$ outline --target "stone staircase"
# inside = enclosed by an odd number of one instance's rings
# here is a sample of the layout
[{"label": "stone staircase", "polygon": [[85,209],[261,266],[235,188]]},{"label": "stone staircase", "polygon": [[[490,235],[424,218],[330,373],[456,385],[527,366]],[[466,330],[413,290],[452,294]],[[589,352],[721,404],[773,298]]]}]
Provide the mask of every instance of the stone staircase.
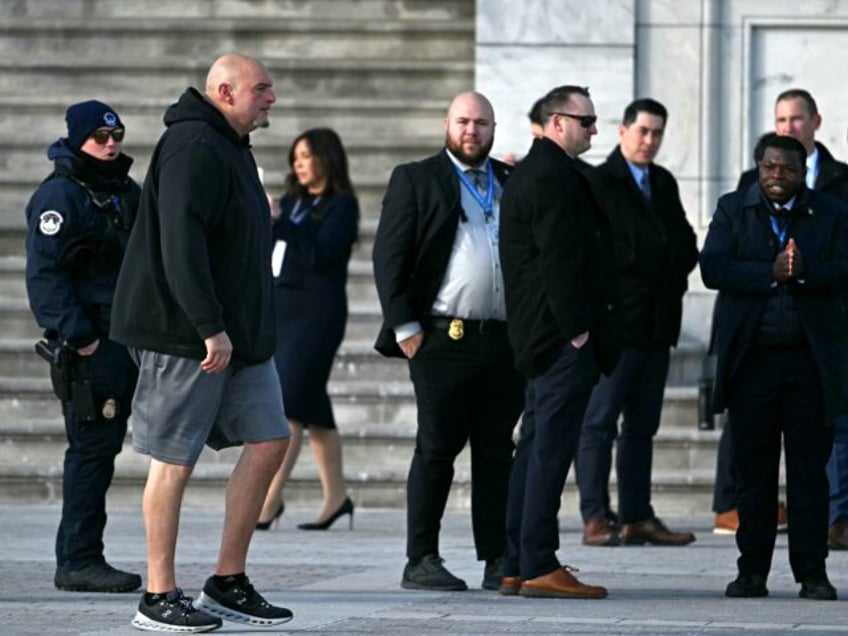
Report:
[{"label": "stone staircase", "polygon": [[[147,0],[0,0],[0,141],[5,149],[0,163],[0,501],[52,501],[60,497],[64,434],[58,405],[50,392],[46,367],[31,349],[39,333],[28,310],[23,279],[23,210],[33,190],[50,169],[44,155],[47,144],[64,133],[63,109],[76,100],[99,98],[115,106],[128,126],[125,151],[136,159],[132,175],[141,182],[167,106],[189,85],[201,86],[209,62],[221,53],[238,49],[263,59],[271,72],[278,97],[270,128],[254,135],[255,153],[271,192],[279,192],[286,171],[285,154],[291,139],[303,129],[319,125],[335,127],[345,142],[362,208],[361,236],[349,272],[350,317],[345,340],[334,367],[331,389],[344,445],[345,474],[355,502],[368,506],[403,506],[405,479],[414,444],[415,404],[404,363],[379,357],[371,348],[380,318],[369,259],[383,191],[391,168],[397,163],[426,156],[441,146],[443,112],[452,95],[473,86],[474,0],[183,0],[178,4]],[[660,512],[708,511],[712,485],[716,434],[697,432],[694,382],[700,370],[701,347],[693,342],[675,352],[660,434],[655,443],[655,504]],[[235,453],[204,454],[186,496],[189,503],[219,502]],[[147,463],[127,446],[119,458],[111,499],[134,505],[139,500]],[[286,495],[288,502],[315,505],[321,490],[309,451],[305,447]],[[459,460],[450,506],[468,505],[470,485],[467,450]],[[573,506],[573,487],[565,501]]]}]

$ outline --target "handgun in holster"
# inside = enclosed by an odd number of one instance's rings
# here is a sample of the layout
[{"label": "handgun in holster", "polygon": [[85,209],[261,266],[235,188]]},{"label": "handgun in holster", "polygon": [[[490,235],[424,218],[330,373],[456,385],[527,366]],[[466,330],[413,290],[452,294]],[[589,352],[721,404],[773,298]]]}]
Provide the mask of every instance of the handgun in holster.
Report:
[{"label": "handgun in holster", "polygon": [[72,407],[75,421],[80,424],[96,421],[97,413],[93,392],[85,361],[74,351],[57,340],[48,339],[38,341],[35,345],[35,350],[37,354],[49,363],[51,381],[54,393],[63,405],[63,413],[67,415],[68,409]]}]

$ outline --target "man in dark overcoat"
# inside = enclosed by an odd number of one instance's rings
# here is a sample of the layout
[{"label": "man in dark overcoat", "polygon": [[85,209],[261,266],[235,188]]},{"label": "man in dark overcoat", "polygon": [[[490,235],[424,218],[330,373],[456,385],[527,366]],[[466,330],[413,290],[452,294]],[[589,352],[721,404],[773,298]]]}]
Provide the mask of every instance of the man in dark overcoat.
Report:
[{"label": "man in dark overcoat", "polygon": [[848,359],[848,323],[843,298],[848,288],[848,208],[835,197],[808,189],[804,182],[806,149],[797,139],[773,134],[762,137],[755,150],[759,181],[743,192],[733,192],[720,198],[699,260],[705,286],[720,291],[714,329],[717,366],[714,405],[719,412],[726,407],[732,424],[729,430],[739,517],[736,540],[739,550],[738,577],[726,587],[727,597],[758,597],[768,595],[766,584],[775,543],[780,446],[785,447],[789,536],[789,561],[802,598],[836,600],[836,591],[827,578],[828,481],[825,469],[833,444],[833,423],[846,416],[846,363]]},{"label": "man in dark overcoat", "polygon": [[584,584],[558,561],[559,533],[557,518],[563,486],[574,455],[587,401],[601,371],[610,372],[618,356],[616,279],[609,222],[598,207],[575,158],[590,147],[597,117],[587,88],[567,85],[553,89],[543,100],[544,137],[535,140],[528,155],[519,163],[505,189],[500,250],[506,290],[509,336],[518,368],[527,379],[524,416],[510,484],[507,518],[507,544],[501,593],[546,598],[603,598],[608,593],[604,587]]},{"label": "man in dark overcoat", "polygon": [[[619,143],[603,164],[586,173],[596,198],[612,225],[622,311],[622,355],[613,373],[602,377],[592,393],[581,431],[576,469],[584,527],[583,544],[606,547],[620,544],[685,545],[695,540],[693,533],[670,531],[651,507],[652,441],[659,427],[671,347],[676,346],[681,329],[682,299],[687,289],[687,277],[698,261],[696,237],[683,209],[676,180],[668,170],[654,163],[665,133],[668,114],[662,103],[646,98],[634,101],[625,108],[619,131]],[[613,442],[616,448],[618,520],[610,507],[609,482]]]}]

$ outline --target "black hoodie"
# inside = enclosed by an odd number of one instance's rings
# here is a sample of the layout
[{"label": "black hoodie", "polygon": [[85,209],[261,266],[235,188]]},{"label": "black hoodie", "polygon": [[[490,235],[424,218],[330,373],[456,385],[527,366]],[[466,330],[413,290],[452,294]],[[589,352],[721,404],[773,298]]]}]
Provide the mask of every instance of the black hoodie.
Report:
[{"label": "black hoodie", "polygon": [[203,340],[225,330],[233,345],[232,364],[237,367],[269,360],[276,348],[271,263],[270,211],[249,144],[249,137],[240,137],[223,115],[196,90],[189,88],[163,117],[167,128],[155,149],[144,185],[139,210],[120,273],[114,299],[111,336],[114,340],[142,349],[198,359],[207,355]]}]

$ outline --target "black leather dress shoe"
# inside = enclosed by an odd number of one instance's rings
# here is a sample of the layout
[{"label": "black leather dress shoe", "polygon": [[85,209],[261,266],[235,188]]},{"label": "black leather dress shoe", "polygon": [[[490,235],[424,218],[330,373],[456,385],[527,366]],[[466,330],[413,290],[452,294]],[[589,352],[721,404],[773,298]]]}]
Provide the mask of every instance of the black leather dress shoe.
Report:
[{"label": "black leather dress shoe", "polygon": [[725,595],[732,598],[747,598],[764,597],[768,596],[768,590],[766,586],[766,578],[759,574],[745,575],[740,574],[737,579],[728,584]]},{"label": "black leather dress shoe", "polygon": [[834,586],[831,584],[826,576],[808,577],[802,581],[799,597],[814,600],[837,600],[837,592]]},{"label": "black leather dress shoe", "polygon": [[468,589],[465,582],[452,574],[443,566],[443,560],[437,555],[430,554],[425,556],[415,563],[408,563],[404,568],[401,585],[405,589],[440,591],[463,591]]},{"label": "black leather dress shoe", "polygon": [[481,585],[482,589],[491,590],[499,590],[501,586],[501,581],[503,577],[503,565],[504,561],[502,556],[486,560],[486,564],[484,570],[484,574]]}]

